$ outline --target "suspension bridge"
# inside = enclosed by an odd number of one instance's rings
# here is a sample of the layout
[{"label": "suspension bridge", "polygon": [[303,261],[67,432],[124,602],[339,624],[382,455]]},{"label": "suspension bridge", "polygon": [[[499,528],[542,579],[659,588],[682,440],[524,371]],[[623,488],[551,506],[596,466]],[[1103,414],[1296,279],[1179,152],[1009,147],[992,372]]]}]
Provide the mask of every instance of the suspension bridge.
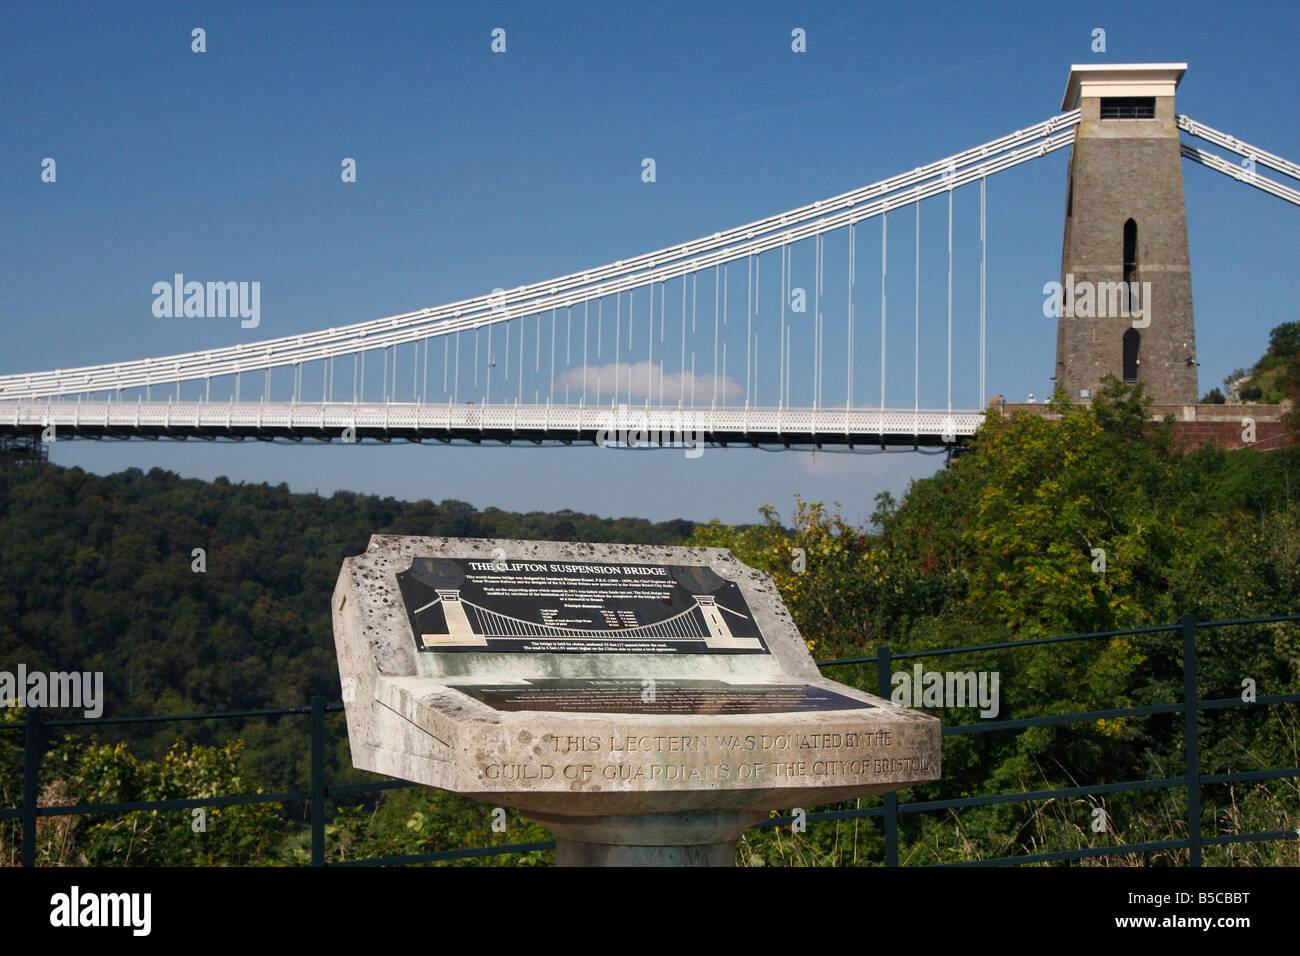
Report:
[{"label": "suspension bridge", "polygon": [[[1172,93],[1185,64],[1075,67],[1070,78],[1074,107],[1022,129],[872,184],[701,238],[567,275],[417,311],[320,331],[185,353],[75,368],[0,376],[0,440],[131,439],[496,442],[665,444],[684,434],[716,444],[953,446],[974,435],[986,409],[986,181],[1071,146],[1090,123],[1158,123],[1165,93],[1144,97],[1143,77],[1175,75],[1166,95],[1179,156],[1299,206],[1300,166],[1172,110]],[[956,195],[978,196],[978,292],[954,297],[953,209]],[[946,212],[946,257],[922,256],[922,206]],[[175,291],[185,310],[212,308],[215,284],[188,283]],[[976,367],[954,377],[954,321],[973,344]],[[910,291],[888,282],[891,242],[895,261],[911,252]],[[870,263],[858,251],[866,229],[872,230]],[[862,295],[858,274],[873,272],[872,295]],[[937,308],[922,305],[923,270],[927,294],[939,291]],[[879,298],[874,297],[875,247],[879,247]],[[1079,90],[1076,73],[1103,88]],[[1124,279],[1136,268],[1125,250]],[[1297,185],[1265,176],[1265,167]]]}]

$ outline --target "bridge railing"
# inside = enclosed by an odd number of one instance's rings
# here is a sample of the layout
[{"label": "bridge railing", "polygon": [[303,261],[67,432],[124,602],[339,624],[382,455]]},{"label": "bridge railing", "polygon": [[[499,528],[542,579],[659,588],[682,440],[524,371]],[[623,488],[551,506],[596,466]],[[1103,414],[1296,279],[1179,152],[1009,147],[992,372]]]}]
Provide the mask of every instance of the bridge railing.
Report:
[{"label": "bridge railing", "polygon": [[[308,801],[310,806],[310,857],[312,866],[364,866],[438,862],[554,849],[552,840],[333,862],[326,862],[326,804],[329,800],[418,786],[400,779],[329,785],[326,780],[326,713],[343,711],[343,706],[314,695],[309,706],[161,716],[44,720],[38,710],[29,709],[23,724],[0,725],[0,731],[23,730],[23,805],[0,809],[0,820],[22,820],[22,865],[35,866],[37,818]],[[1300,614],[1202,622],[1189,613],[1177,624],[893,654],[888,645],[880,645],[875,656],[820,661],[821,668],[876,664],[878,695],[890,698],[892,666],[903,661],[1141,635],[1180,635],[1184,691],[1180,700],[1158,704],[943,727],[943,740],[971,734],[1023,732],[1032,728],[1166,714],[1182,714],[1186,761],[1179,776],[1072,787],[920,801],[900,801],[897,793],[886,794],[878,806],[806,813],[806,823],[880,817],[884,829],[885,866],[899,866],[899,816],[995,805],[1094,797],[1159,789],[1185,789],[1186,837],[972,860],[948,865],[1015,865],[1056,862],[1160,851],[1187,851],[1190,866],[1202,866],[1204,846],[1257,843],[1300,838],[1300,828],[1205,836],[1201,810],[1202,787],[1300,777],[1300,767],[1269,768],[1231,773],[1203,774],[1197,720],[1202,712],[1300,703],[1300,693],[1261,695],[1249,702],[1240,698],[1200,700],[1197,688],[1197,632],[1202,629],[1298,622]],[[309,714],[310,779],[308,788],[290,791],[165,800],[46,806],[38,805],[43,738],[47,730],[75,726],[268,717]],[[757,824],[754,829],[791,825],[794,816],[777,816]]]},{"label": "bridge railing", "polygon": [[885,436],[950,436],[950,440],[973,436],[985,414],[977,409],[892,409],[825,407],[680,407],[637,404],[575,405],[368,403],[74,402],[0,402],[0,433],[37,436],[50,427],[56,440],[61,436],[150,434],[159,437],[220,437],[229,435],[340,440],[348,431],[355,438],[390,436],[415,439],[475,435],[497,437],[553,435],[589,439],[604,431],[607,443],[640,432],[659,437],[691,433],[717,440],[746,440],[748,436],[793,436],[797,439]]}]

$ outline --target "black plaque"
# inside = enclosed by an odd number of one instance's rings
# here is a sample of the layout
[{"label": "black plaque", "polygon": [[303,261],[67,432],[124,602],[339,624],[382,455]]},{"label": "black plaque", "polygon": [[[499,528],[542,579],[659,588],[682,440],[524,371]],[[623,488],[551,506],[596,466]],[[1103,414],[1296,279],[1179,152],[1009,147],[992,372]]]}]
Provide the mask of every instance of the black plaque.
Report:
[{"label": "black plaque", "polygon": [[416,557],[409,568],[396,576],[418,649],[433,652],[612,653],[671,654],[683,653],[766,654],[768,648],[738,585],[717,575],[708,567],[626,562],[605,563]]},{"label": "black plaque", "polygon": [[454,688],[500,711],[529,711],[591,713],[736,715],[860,709],[874,706],[820,687],[802,684],[735,684],[714,680],[654,680],[595,678],[587,679],[532,679],[525,683],[458,685]]}]

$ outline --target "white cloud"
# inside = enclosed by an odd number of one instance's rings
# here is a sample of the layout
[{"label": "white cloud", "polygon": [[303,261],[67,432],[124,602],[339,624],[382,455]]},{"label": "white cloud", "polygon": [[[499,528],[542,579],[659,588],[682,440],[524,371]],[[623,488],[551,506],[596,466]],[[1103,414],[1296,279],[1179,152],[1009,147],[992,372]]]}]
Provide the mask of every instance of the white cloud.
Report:
[{"label": "white cloud", "polygon": [[[714,398],[714,378],[713,374],[670,373],[665,371],[661,364],[642,361],[634,364],[615,363],[599,366],[585,366],[570,370],[557,379],[556,385],[580,392],[585,387],[588,402],[595,401],[598,391],[602,399],[616,397],[624,400],[631,399],[646,399],[674,406],[684,394],[686,405],[709,406]],[[717,376],[717,398],[720,403],[725,399],[729,403],[744,397],[744,389],[728,377]],[[613,395],[617,378],[618,394]]]}]

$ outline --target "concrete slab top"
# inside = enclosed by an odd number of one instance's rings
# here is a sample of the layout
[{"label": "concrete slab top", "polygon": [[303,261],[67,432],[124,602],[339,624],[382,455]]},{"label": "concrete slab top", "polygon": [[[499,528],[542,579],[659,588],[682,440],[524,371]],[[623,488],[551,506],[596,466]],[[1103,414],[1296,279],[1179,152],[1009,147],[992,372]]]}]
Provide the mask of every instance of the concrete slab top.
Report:
[{"label": "concrete slab top", "polygon": [[375,535],[365,554],[345,560],[333,598],[335,631],[353,759],[356,766],[530,811],[562,816],[753,810],[763,807],[824,803],[938,778],[939,721],[822,677],[770,577],[743,564],[725,549]]}]

